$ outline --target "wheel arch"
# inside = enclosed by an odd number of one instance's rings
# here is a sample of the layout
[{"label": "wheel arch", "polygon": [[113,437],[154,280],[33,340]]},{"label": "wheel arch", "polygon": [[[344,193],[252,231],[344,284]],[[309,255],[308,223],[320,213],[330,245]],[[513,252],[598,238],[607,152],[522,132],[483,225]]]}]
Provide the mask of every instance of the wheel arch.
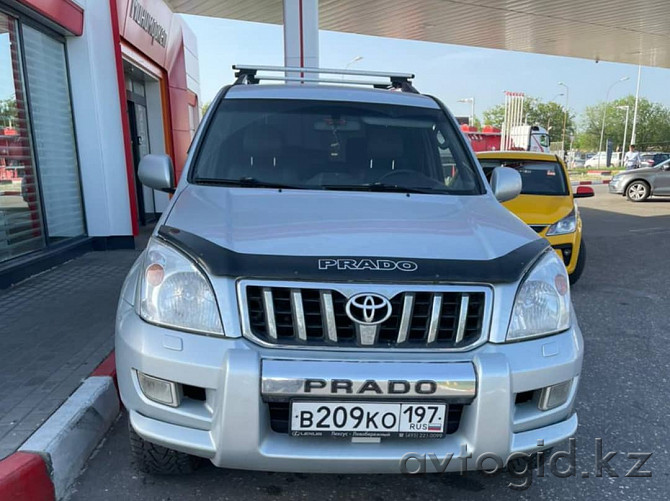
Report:
[{"label": "wheel arch", "polygon": [[634,178],[626,183],[624,188],[623,191],[624,196],[632,183],[639,181],[644,183],[648,186],[650,193],[650,195],[653,194],[653,187],[649,180],[648,180],[644,178]]}]

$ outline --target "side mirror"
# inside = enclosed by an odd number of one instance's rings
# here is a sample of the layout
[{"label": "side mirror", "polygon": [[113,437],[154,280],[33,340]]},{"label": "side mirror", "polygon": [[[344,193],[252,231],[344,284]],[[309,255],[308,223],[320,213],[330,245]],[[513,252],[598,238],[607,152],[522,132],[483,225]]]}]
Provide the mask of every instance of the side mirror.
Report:
[{"label": "side mirror", "polygon": [[586,186],[578,186],[576,190],[573,195],[573,198],[587,198],[595,196],[595,192],[594,192],[593,188]]},{"label": "side mirror", "polygon": [[515,169],[507,167],[496,167],[493,171],[491,176],[490,183],[493,193],[499,202],[504,202],[515,198],[521,193],[522,185],[522,180],[520,175]]},{"label": "side mirror", "polygon": [[148,154],[142,158],[139,165],[138,174],[140,181],[145,185],[150,188],[170,193],[174,193],[175,189],[174,184],[174,171],[172,161],[168,155],[158,154]]}]

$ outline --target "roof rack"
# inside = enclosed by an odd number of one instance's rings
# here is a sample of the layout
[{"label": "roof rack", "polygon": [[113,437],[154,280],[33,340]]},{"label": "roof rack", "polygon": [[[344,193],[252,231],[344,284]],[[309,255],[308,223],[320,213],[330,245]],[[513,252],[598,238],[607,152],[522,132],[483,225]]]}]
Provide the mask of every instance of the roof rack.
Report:
[{"label": "roof rack", "polygon": [[[419,93],[410,82],[416,75],[408,73],[396,73],[353,70],[344,70],[328,68],[298,67],[234,65],[231,67],[236,71],[235,75],[236,79],[235,84],[258,84],[261,80],[268,81],[277,81],[303,83],[322,83],[372,86],[379,89],[390,89],[413,93]],[[344,76],[363,77],[369,77],[381,79],[388,79],[388,81],[378,80],[344,79]],[[319,74],[338,75],[342,78],[320,78]],[[286,75],[259,75],[258,72],[281,73]],[[305,76],[305,74],[312,75],[317,74],[317,76]]]}]

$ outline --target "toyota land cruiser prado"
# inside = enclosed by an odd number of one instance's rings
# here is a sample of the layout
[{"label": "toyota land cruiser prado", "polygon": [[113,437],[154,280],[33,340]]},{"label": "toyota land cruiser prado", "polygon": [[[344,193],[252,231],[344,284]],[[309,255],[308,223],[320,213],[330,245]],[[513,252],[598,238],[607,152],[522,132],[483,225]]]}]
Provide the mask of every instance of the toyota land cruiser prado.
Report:
[{"label": "toyota land cruiser prado", "polygon": [[[217,95],[197,132],[181,179],[144,252],[131,269],[121,293],[116,324],[116,354],[119,389],[129,415],[132,452],[144,471],[168,473],[190,471],[202,457],[221,467],[295,472],[400,472],[400,460],[407,452],[462,455],[530,453],[553,446],[576,433],[577,419],[573,409],[582,363],[583,342],[570,299],[570,287],[564,263],[544,240],[499,203],[517,196],[522,185],[517,171],[496,167],[489,183],[452,116],[437,99],[417,93],[409,82],[413,75],[368,74],[367,88],[336,78],[303,78],[311,84],[284,83],[259,85],[260,73],[278,69],[238,67],[238,80]],[[173,191],[173,167],[168,157],[150,155],[141,160],[140,179],[154,189]],[[452,461],[447,470],[459,470],[462,462]]]}]

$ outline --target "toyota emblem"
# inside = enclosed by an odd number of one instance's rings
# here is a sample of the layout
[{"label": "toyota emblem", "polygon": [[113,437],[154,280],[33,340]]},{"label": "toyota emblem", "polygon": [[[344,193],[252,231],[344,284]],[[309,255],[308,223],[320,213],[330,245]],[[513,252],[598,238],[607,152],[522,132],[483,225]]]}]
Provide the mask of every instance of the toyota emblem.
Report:
[{"label": "toyota emblem", "polygon": [[353,296],[347,301],[345,311],[349,318],[355,322],[362,325],[377,325],[384,322],[391,316],[392,308],[390,301],[385,297],[381,295],[373,293],[362,293]]}]

